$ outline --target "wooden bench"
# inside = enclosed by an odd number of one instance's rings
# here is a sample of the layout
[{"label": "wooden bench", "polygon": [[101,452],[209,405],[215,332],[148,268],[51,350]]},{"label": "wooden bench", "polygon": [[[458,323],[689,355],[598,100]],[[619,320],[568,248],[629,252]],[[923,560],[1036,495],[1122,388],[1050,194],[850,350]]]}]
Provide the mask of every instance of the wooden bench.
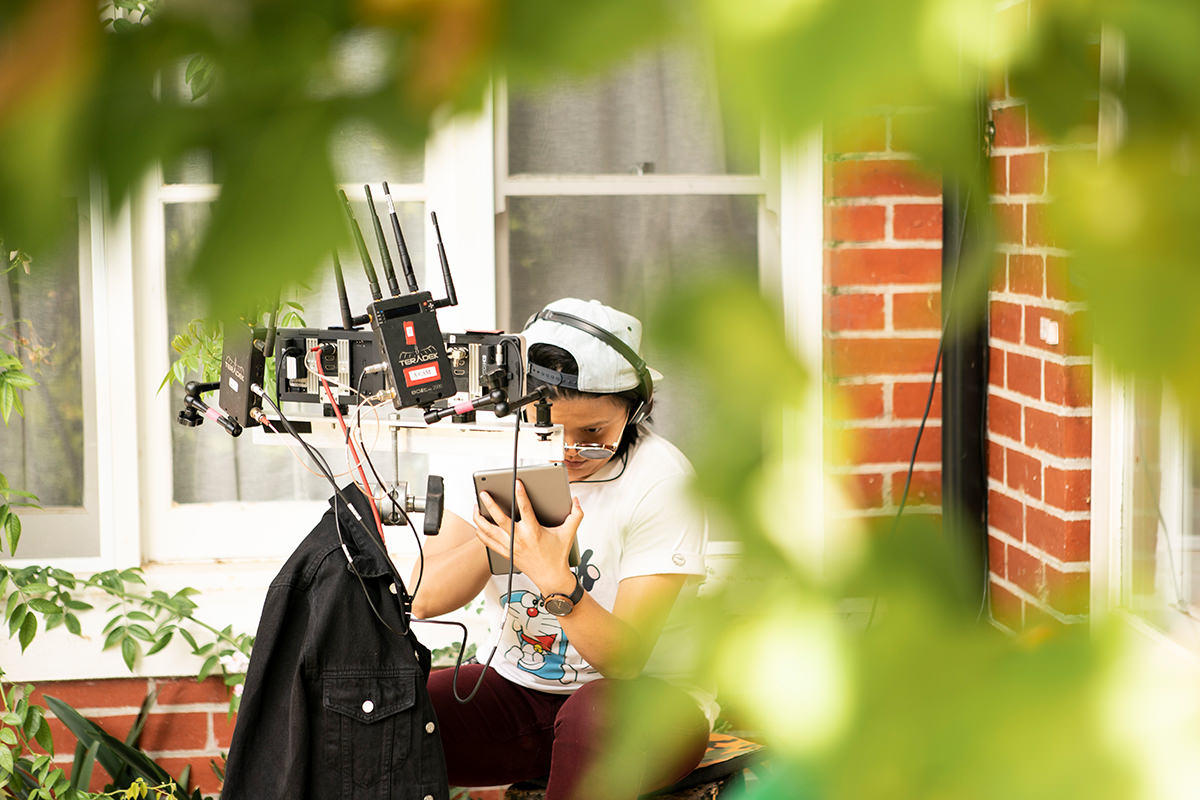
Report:
[{"label": "wooden bench", "polygon": [[[763,745],[728,734],[714,733],[710,735],[706,753],[693,771],[675,784],[643,796],[657,800],[712,800],[739,789],[744,785],[746,771],[755,769],[763,764],[767,752]],[[504,794],[504,800],[544,800],[545,785],[543,781],[526,781],[511,785]]]}]

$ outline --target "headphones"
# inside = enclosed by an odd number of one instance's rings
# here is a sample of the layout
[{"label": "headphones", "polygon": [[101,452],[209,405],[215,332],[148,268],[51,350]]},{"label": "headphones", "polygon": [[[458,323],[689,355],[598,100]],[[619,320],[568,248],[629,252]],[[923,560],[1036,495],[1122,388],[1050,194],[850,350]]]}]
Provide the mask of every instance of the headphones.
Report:
[{"label": "headphones", "polygon": [[[583,318],[563,312],[544,309],[527,320],[526,328],[536,320],[545,320],[562,324],[585,332],[601,340],[627,360],[638,375],[639,383],[636,389],[640,398],[630,413],[627,426],[640,424],[649,417],[653,404],[653,381],[646,363],[629,345],[609,331]],[[560,372],[530,363],[528,369],[530,375],[548,384],[578,390],[578,376]]]}]

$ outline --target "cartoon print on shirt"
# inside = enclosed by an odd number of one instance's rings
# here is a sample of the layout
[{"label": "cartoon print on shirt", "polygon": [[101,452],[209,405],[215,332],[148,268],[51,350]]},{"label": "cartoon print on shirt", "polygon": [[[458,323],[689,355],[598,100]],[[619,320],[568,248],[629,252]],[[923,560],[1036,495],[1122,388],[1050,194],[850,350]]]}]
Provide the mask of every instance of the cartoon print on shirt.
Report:
[{"label": "cartoon print on shirt", "polygon": [[568,641],[557,619],[543,608],[538,593],[525,590],[514,590],[511,596],[502,596],[501,600],[512,619],[511,628],[517,635],[518,643],[507,651],[506,658],[523,670],[546,680],[556,681],[566,685],[577,681],[578,674],[575,668],[565,663]]},{"label": "cartoon print on shirt", "polygon": [[593,549],[589,548],[583,552],[579,565],[578,565],[576,572],[585,591],[591,591],[601,576],[601,572],[597,566],[589,562],[594,554]]}]

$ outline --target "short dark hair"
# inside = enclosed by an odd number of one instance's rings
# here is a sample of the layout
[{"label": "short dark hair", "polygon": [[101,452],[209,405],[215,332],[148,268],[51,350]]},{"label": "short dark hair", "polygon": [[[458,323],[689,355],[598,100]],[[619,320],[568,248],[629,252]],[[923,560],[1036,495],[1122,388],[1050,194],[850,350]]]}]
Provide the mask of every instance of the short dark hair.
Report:
[{"label": "short dark hair", "polygon": [[[577,361],[568,351],[555,345],[543,343],[535,343],[528,348],[528,359],[530,363],[552,370],[568,374],[579,375],[579,369]],[[551,394],[551,401],[556,398],[566,399],[600,397],[622,400],[629,414],[641,402],[642,397],[637,388],[615,393],[588,392],[546,383],[529,375],[527,389],[532,390],[544,385],[549,387]],[[626,424],[614,456],[621,459],[638,438],[639,434],[637,425]]]}]

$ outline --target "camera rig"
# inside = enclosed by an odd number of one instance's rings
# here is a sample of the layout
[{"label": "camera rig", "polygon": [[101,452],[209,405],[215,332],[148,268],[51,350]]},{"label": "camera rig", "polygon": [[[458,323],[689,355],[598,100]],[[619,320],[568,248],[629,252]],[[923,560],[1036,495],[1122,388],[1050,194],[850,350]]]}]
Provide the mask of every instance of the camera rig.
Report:
[{"label": "camera rig", "polygon": [[[265,329],[240,322],[226,323],[220,379],[217,383],[188,382],[177,422],[193,428],[209,418],[235,437],[248,428],[260,428],[263,441],[278,437],[280,420],[298,435],[331,445],[346,446],[351,441],[342,419],[353,406],[367,404],[374,410],[390,402],[392,409],[377,422],[390,429],[392,449],[418,452],[445,446],[465,434],[472,440],[510,438],[514,427],[499,422],[525,405],[538,404],[537,423],[522,432],[550,460],[561,457],[561,434],[549,424],[549,405],[542,391],[525,394],[525,345],[521,336],[494,331],[441,332],[436,310],[458,304],[437,214],[431,213],[446,295],[435,300],[430,292],[420,290],[387,183],[383,188],[407,292],[401,289],[369,185],[364,188],[390,297],[384,297],[371,255],[345,191],[338,192],[372,297],[364,315],[352,315],[337,252],[332,257],[342,326],[326,328],[277,328],[274,311]],[[398,480],[377,499],[383,524],[407,523],[407,512],[423,513],[425,534],[435,534],[441,522],[442,477],[430,474],[424,497],[411,495],[407,482]],[[282,419],[284,402],[314,409]],[[447,418],[453,432],[449,437],[433,433],[435,424]],[[265,386],[268,357],[275,362],[273,386]],[[217,404],[206,403],[202,395],[218,390]],[[490,420],[477,420],[478,411],[486,411]],[[334,418],[341,424],[344,437],[338,433]]]}]

